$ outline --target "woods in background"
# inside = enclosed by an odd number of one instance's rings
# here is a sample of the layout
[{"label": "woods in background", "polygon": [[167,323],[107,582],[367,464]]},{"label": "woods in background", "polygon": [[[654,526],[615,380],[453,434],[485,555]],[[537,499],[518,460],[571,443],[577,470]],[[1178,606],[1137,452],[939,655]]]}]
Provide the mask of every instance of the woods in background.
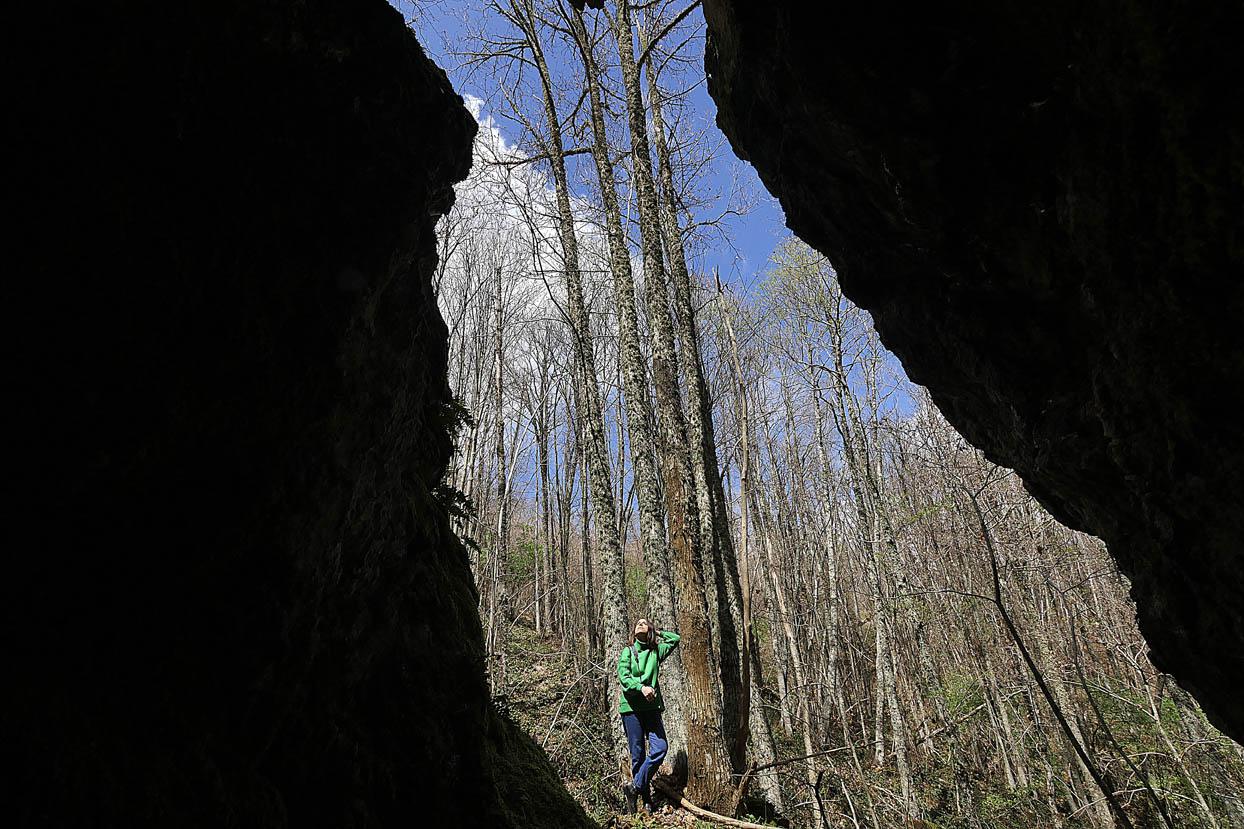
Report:
[{"label": "woods in background", "polygon": [[781,815],[800,825],[886,828],[919,818],[938,826],[1244,826],[1244,766],[1239,747],[1217,734],[1190,698],[1149,665],[1124,581],[1099,541],[1064,528],[1028,496],[1014,475],[987,462],[945,423],[923,392],[904,379],[862,313],[841,295],[830,263],[795,239],[783,240],[753,288],[729,289],[696,267],[705,245],[723,243],[719,213],[741,211],[745,198],[709,192],[703,172],[714,150],[686,117],[686,45],[700,35],[683,6],[652,3],[577,12],[559,0],[495,0],[463,57],[495,80],[493,111],[520,134],[513,145],[488,121],[477,142],[475,171],[442,225],[438,299],[450,331],[450,383],[467,413],[446,487],[460,495],[455,529],[471,548],[494,697],[522,696],[534,647],[567,665],[557,705],[527,714],[556,762],[600,769],[590,798],[605,807],[624,748],[609,667],[638,615],[679,630],[683,643],[662,674],[674,771],[689,800],[716,812]]}]

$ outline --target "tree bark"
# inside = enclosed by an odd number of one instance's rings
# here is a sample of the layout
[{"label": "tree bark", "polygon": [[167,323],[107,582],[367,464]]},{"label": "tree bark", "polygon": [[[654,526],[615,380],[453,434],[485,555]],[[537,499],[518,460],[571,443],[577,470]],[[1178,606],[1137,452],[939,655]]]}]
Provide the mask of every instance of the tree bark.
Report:
[{"label": "tree bark", "polygon": [[713,810],[729,807],[732,798],[731,767],[722,726],[722,708],[718,674],[714,663],[701,560],[699,519],[685,420],[675,367],[677,363],[664,266],[660,223],[639,73],[634,54],[634,37],[628,0],[620,0],[615,7],[614,25],[627,108],[631,147],[631,174],[638,210],[647,316],[651,338],[652,377],[657,417],[657,434],[674,576],[677,588],[682,662],[684,670],[688,765],[687,796]]},{"label": "tree bark", "polygon": [[[660,624],[681,623],[675,612],[660,494],[652,451],[656,443],[651,427],[651,409],[644,358],[640,346],[634,284],[629,250],[623,225],[605,127],[606,123],[600,77],[591,40],[581,12],[571,12],[568,20],[583,62],[592,134],[591,150],[597,173],[605,224],[619,333],[619,360],[623,376],[623,394],[626,404],[626,423],[640,516],[640,537],[645,559],[650,617]],[[663,666],[663,697],[679,701],[684,695],[679,659],[674,656]],[[664,722],[672,746],[686,745],[686,728],[681,705],[668,706]],[[677,770],[679,755],[676,747],[671,753],[671,763]]]},{"label": "tree bark", "polygon": [[[598,384],[594,350],[583,291],[579,252],[565,162],[565,145],[553,90],[553,84],[539,37],[539,32],[529,0],[513,0],[511,8],[524,27],[540,77],[547,134],[545,148],[553,174],[568,312],[573,344],[577,391],[578,414],[585,431],[584,453],[597,536],[596,550],[602,576],[606,636],[601,656],[605,664],[630,641],[628,621],[625,617],[624,562],[617,525],[601,395]],[[625,755],[625,739],[616,716],[612,718],[615,745],[621,757]]]},{"label": "tree bark", "polygon": [[[673,164],[664,121],[664,96],[653,60],[645,61],[659,189],[659,224],[667,259],[679,342],[679,364],[687,395],[686,429],[699,521],[701,550],[709,585],[707,593],[713,641],[717,646],[723,729],[727,737],[733,769],[737,774],[744,770],[750,727],[750,658],[740,658],[750,652],[750,623],[747,602],[729,529],[716,452],[716,438],[692,296],[692,288],[676,203]],[[768,742],[767,752],[773,752],[768,726],[761,728],[756,739]],[[738,372],[737,347],[734,343],[735,363]],[[741,544],[746,558],[745,536]],[[746,510],[741,513],[745,528]]]},{"label": "tree bark", "polygon": [[[750,736],[757,765],[769,764],[777,757],[771,727],[765,718],[759,692],[760,684],[759,656],[752,634],[748,506],[750,495],[751,435],[747,389],[731,312],[726,306],[721,285],[717,280],[716,287],[734,371],[736,411],[740,435],[740,487],[739,502],[740,524],[741,577],[736,583],[729,564],[735,559],[727,524],[723,526],[715,545],[721,564],[718,573],[719,583],[728,588],[735,584],[739,585],[743,655],[740,681],[740,708],[732,751],[742,760]],[[700,391],[696,404],[708,410],[703,422],[706,430],[704,452],[706,472],[718,487],[713,493],[714,507],[724,519],[724,494],[721,490],[717,465],[710,403],[697,347],[695,354],[695,387]],[[766,776],[760,783],[769,801],[777,808],[781,808],[783,797],[776,777]],[[678,303],[689,321],[694,325],[688,279]],[[725,654],[730,643],[722,642],[723,661],[723,706],[730,710],[730,692],[724,687],[726,680]],[[736,616],[735,604],[728,590],[725,599],[728,613],[721,623],[723,630],[728,630],[726,622]],[[790,731],[788,712],[783,708],[784,723],[788,735]],[[672,212],[671,201],[666,208]]]}]

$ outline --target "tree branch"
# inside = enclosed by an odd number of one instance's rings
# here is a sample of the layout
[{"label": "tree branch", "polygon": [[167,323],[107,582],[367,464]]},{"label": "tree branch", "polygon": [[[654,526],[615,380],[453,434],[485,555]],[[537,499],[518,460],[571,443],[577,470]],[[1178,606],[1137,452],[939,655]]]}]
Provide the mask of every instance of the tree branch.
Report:
[{"label": "tree branch", "polygon": [[636,69],[641,70],[656,44],[680,23],[696,8],[700,5],[701,0],[695,0],[678,14],[651,39],[636,62]]},{"label": "tree branch", "polygon": [[[527,164],[550,159],[550,154],[546,152],[540,154],[526,157],[521,159],[513,160],[490,160],[486,162],[491,165],[509,168],[515,168]],[[582,147],[564,151],[562,155],[566,157],[577,155],[587,154],[591,152],[590,148]]]},{"label": "tree branch", "polygon": [[705,820],[740,829],[772,829],[759,824],[732,818],[709,811],[693,804],[675,790],[665,780],[655,779],[654,783],[663,793],[693,814]]}]

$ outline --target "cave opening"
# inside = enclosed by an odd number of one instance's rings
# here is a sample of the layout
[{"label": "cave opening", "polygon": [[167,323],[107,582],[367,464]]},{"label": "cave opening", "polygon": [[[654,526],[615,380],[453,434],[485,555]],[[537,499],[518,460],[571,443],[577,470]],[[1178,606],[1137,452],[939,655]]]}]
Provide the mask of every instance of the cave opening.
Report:
[{"label": "cave opening", "polygon": [[5,627],[10,659],[3,718],[18,771],[8,796],[17,825],[342,825],[583,826],[626,819],[618,664],[639,615],[682,637],[661,675],[673,760],[653,789],[660,823],[716,813],[778,825],[1230,826],[1243,822],[1241,566],[1240,447],[1242,121],[1238,6],[1078,3],[820,8],[778,1],[436,3],[223,1],[48,10],[14,51],[12,192],[17,196],[14,353],[19,431]]}]

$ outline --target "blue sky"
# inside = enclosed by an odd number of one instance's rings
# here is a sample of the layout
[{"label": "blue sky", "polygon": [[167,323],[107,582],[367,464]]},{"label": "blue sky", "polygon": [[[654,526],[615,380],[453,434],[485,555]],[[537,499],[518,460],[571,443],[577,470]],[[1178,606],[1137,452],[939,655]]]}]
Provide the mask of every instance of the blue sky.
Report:
[{"label": "blue sky", "polygon": [[[736,158],[724,142],[706,177],[707,187],[728,194],[733,178],[751,194],[753,207],[746,216],[730,218],[727,230],[729,241],[714,240],[695,263],[706,272],[718,267],[723,279],[747,293],[764,269],[771,253],[785,233],[785,220],[779,204],[765,190],[752,167]],[[497,91],[488,87],[492,77],[486,72],[471,73],[457,68],[453,48],[462,46],[467,37],[464,19],[478,24],[484,14],[483,0],[423,0],[417,7],[408,0],[389,0],[411,23],[428,54],[446,70],[458,93],[490,101]],[[687,103],[689,118],[698,125],[714,124],[716,108],[702,81],[689,92]],[[684,47],[688,56],[702,67],[703,39],[697,37]],[[498,125],[509,142],[518,139],[518,130],[501,121]],[[694,11],[691,18],[702,29],[702,16]],[[538,115],[539,101],[532,100],[533,115]],[[715,140],[725,141],[715,129],[711,131]],[[551,68],[556,75],[560,67],[555,64]],[[484,116],[490,113],[485,105]],[[724,198],[717,207],[724,206]]]},{"label": "blue sky", "polygon": [[[691,63],[682,81],[691,87],[686,99],[687,118],[692,128],[706,130],[705,140],[721,145],[711,165],[702,177],[706,190],[729,194],[733,179],[749,192],[752,209],[745,215],[728,218],[723,238],[713,237],[690,264],[704,274],[718,268],[723,280],[746,297],[762,277],[774,248],[788,233],[780,205],[764,188],[751,165],[736,158],[715,124],[716,107],[703,82],[703,18],[696,10],[685,25],[696,28],[701,35],[689,40],[683,48]],[[416,9],[410,0],[389,0],[411,24],[428,54],[445,69],[459,94],[484,100],[481,116],[497,115],[493,123],[509,144],[521,138],[519,125],[504,120],[502,110],[492,111],[487,102],[495,98],[504,103],[491,73],[460,68],[455,50],[464,50],[472,40],[468,29],[477,30],[482,25],[490,31],[504,30],[505,23],[486,11],[485,0],[420,0]],[[900,414],[909,414],[915,406],[906,387],[901,385],[891,402]],[[545,50],[554,75],[573,76],[572,68],[560,62],[558,50]],[[528,116],[535,122],[542,121],[541,102],[534,98],[519,105],[529,105]],[[723,198],[715,205],[705,207],[697,219],[716,214],[726,205]],[[897,359],[887,354],[889,368],[904,377]],[[573,164],[590,165],[590,160],[584,155],[569,160]]]},{"label": "blue sky", "polygon": [[[780,205],[767,193],[751,165],[737,159],[715,124],[716,106],[705,87],[703,72],[703,18],[697,10],[685,25],[700,32],[682,47],[688,62],[681,75],[671,75],[662,83],[679,84],[686,90],[683,130],[694,131],[679,137],[694,138],[699,134],[697,146],[712,145],[718,148],[711,163],[698,174],[696,190],[726,194],[739,189],[746,190],[751,209],[744,215],[727,217],[722,233],[710,235],[692,254],[691,266],[706,274],[718,269],[723,280],[737,292],[748,297],[767,269],[773,249],[789,234]],[[493,33],[508,25],[486,9],[486,0],[420,0],[416,8],[409,0],[389,0],[410,23],[430,57],[446,70],[456,90],[465,98],[482,99],[481,123],[490,121],[508,146],[522,140],[522,128],[504,115],[510,105],[496,78],[491,72],[459,68],[462,60],[456,53],[470,48],[473,32],[483,27]],[[545,48],[554,75],[573,79],[579,67],[566,64],[560,50]],[[901,383],[888,403],[900,416],[909,414],[915,406],[907,387]],[[530,494],[535,488],[535,468],[526,466],[531,458],[521,459],[515,485]],[[539,98],[515,96],[517,105],[537,124],[544,120]],[[715,203],[698,206],[696,221],[720,214],[728,199],[719,196]],[[572,186],[577,168],[589,179],[594,178],[588,155],[570,158]],[[901,368],[891,354],[888,360],[890,368],[901,373]],[[630,476],[629,464],[624,475]]]}]

